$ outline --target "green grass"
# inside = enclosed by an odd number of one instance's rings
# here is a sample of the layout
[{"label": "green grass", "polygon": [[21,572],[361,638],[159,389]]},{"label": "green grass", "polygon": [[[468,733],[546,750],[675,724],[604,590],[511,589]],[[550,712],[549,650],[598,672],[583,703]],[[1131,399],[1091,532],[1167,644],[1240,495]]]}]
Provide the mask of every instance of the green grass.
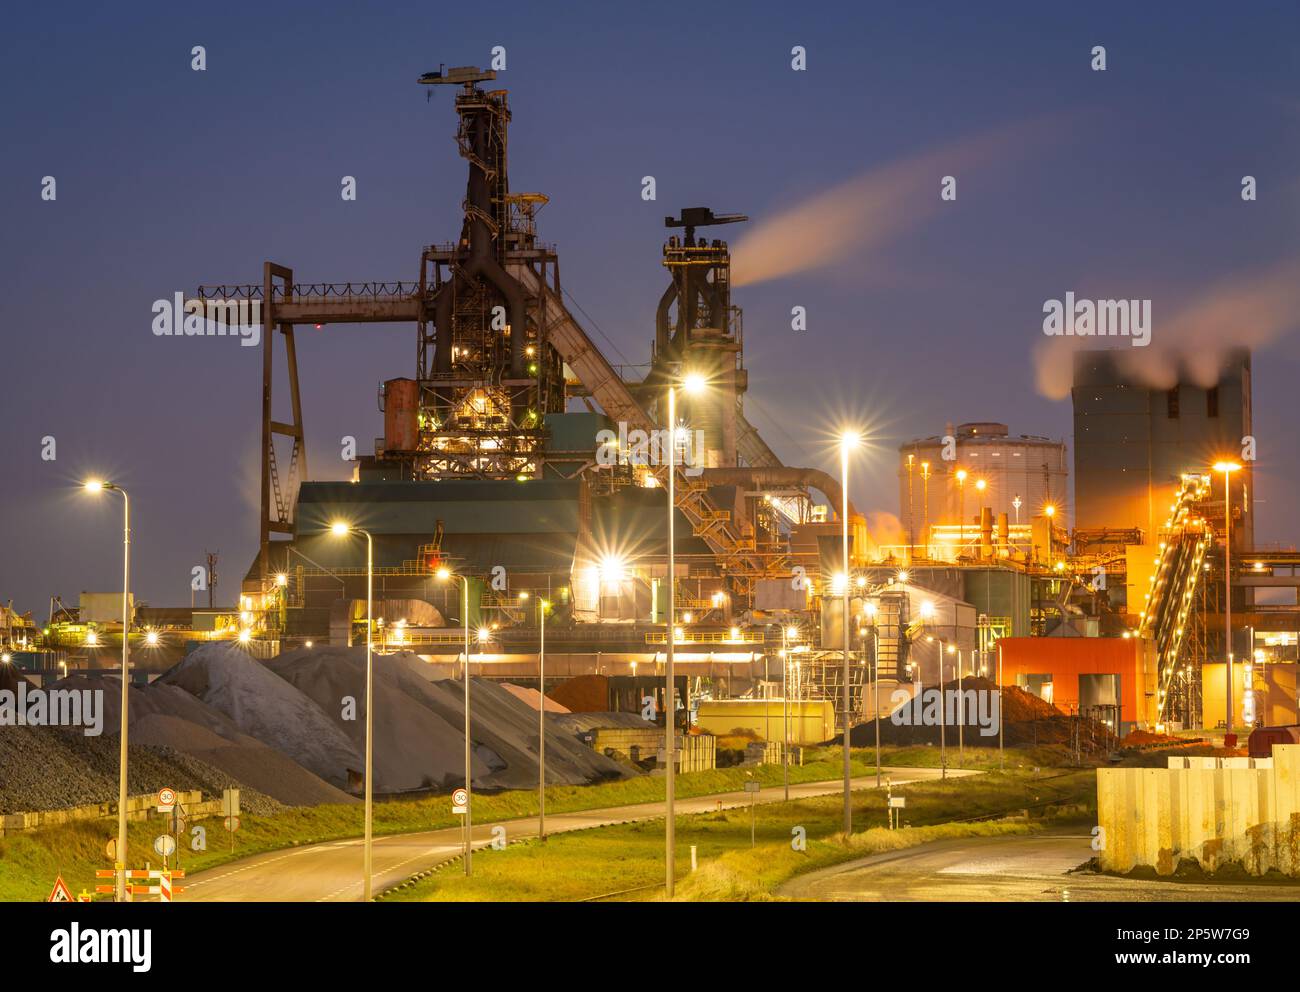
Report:
[{"label": "green grass", "polygon": [[[76,894],[83,888],[94,890],[96,869],[112,868],[103,851],[106,840],[117,835],[115,819],[78,822],[0,838],[0,901],[28,901],[46,899],[58,873]],[[207,851],[190,851],[188,839],[182,841],[181,862],[188,874],[257,853],[313,843],[361,836],[364,827],[361,804],[291,808],[273,816],[243,816],[233,855],[219,817],[199,822],[206,830]],[[555,786],[547,789],[547,812],[560,813],[660,801],[664,796],[664,781],[660,776],[639,776],[632,779],[589,786]],[[373,828],[377,836],[455,826],[458,822],[445,795],[415,800],[377,801]],[[473,816],[478,824],[530,816],[538,812],[535,790],[475,795]],[[750,769],[730,768],[677,776],[676,795],[687,798],[740,790],[750,776]],[[129,824],[130,868],[161,867],[161,860],[153,851],[153,839],[165,829],[162,816]],[[836,779],[842,772],[840,753],[834,749],[806,751],[806,764],[790,768],[791,783]],[[874,751],[864,750],[854,752],[852,774],[865,775],[874,771]],[[761,766],[752,772],[759,782],[771,787],[783,781],[780,766]]]},{"label": "green grass", "polygon": [[[906,829],[887,831],[884,793],[876,790],[854,792],[854,834],[846,845],[841,834],[842,799],[832,796],[756,806],[754,813],[756,846],[750,847],[750,809],[740,808],[676,818],[678,898],[693,900],[746,900],[771,898],[775,887],[797,874],[875,853],[949,837],[1023,833],[1037,828],[1029,822],[952,822],[1048,802],[1095,807],[1095,774],[1092,769],[1035,772],[1017,769],[957,780],[919,782],[893,790],[907,797]],[[476,856],[474,877],[465,879],[457,862],[385,896],[385,901],[570,901],[595,898],[660,899],[663,876],[663,823],[650,821],[554,835],[546,841],[528,840]],[[796,827],[805,830],[806,848],[799,852],[791,846]],[[690,845],[696,845],[700,871],[690,873]]]}]

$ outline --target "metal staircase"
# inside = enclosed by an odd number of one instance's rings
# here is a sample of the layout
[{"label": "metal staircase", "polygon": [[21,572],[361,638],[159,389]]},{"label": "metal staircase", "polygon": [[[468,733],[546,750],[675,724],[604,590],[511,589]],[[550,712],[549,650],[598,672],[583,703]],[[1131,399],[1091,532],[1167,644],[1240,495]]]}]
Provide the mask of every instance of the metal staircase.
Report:
[{"label": "metal staircase", "polygon": [[[653,432],[658,427],[634,397],[625,382],[574,319],[556,292],[529,265],[517,264],[509,267],[509,274],[522,284],[535,306],[533,315],[539,326],[539,340],[549,343],[578,377],[611,420],[627,424],[627,429]],[[784,557],[757,551],[752,530],[737,527],[728,511],[718,509],[708,501],[706,484],[678,468],[675,480],[676,507],[690,523],[694,534],[704,540],[726,573],[735,578],[751,580],[773,572]],[[667,466],[653,464],[649,467],[661,485],[667,485]]]},{"label": "metal staircase", "polygon": [[1203,580],[1205,558],[1212,542],[1212,534],[1208,524],[1199,512],[1199,503],[1210,495],[1209,476],[1184,476],[1169,517],[1161,530],[1162,541],[1140,615],[1137,634],[1153,640],[1157,659],[1159,719],[1164,722],[1173,694],[1171,690],[1183,649],[1189,638],[1198,587]]}]

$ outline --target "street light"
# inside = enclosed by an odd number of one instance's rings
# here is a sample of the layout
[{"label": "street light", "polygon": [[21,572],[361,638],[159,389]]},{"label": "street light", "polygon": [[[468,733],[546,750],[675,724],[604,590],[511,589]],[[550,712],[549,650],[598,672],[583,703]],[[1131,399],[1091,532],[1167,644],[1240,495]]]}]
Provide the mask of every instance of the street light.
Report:
[{"label": "street light", "polygon": [[944,638],[930,635],[926,637],[928,642],[938,642],[938,682],[940,709],[941,778],[946,779],[947,764],[946,753],[946,696],[943,679],[944,675],[944,656],[945,650],[952,654],[955,650]]},{"label": "street light", "polygon": [[1215,463],[1213,467],[1215,471],[1223,473],[1225,485],[1225,599],[1226,693],[1226,710],[1225,735],[1232,735],[1233,705],[1233,650],[1231,624],[1231,526],[1230,477],[1232,472],[1240,470],[1240,464],[1224,460]]},{"label": "street light", "polygon": [[1044,513],[1047,518],[1047,563],[1049,567],[1052,565],[1053,549],[1053,523],[1056,507],[1050,503],[1044,507]]},{"label": "street light", "polygon": [[791,744],[789,700],[789,640],[799,636],[798,627],[793,625],[782,625],[783,695],[783,774],[784,800],[789,801],[789,769],[790,757],[789,753]]},{"label": "street light", "polygon": [[127,815],[128,710],[130,599],[130,546],[129,497],[124,489],[111,483],[93,479],[83,483],[87,492],[97,494],[102,491],[115,491],[123,497],[123,612],[119,776],[118,811],[118,833],[115,862],[116,878],[116,901],[126,901]]},{"label": "street light", "polygon": [[873,688],[873,703],[875,711],[876,783],[878,789],[881,785],[881,751],[880,728],[879,685],[879,630],[876,619],[878,608],[875,602],[868,602],[865,607],[865,612],[872,628],[873,660],[872,668]]},{"label": "street light", "polygon": [[843,830],[847,841],[852,829],[850,732],[851,728],[850,653],[850,592],[849,521],[848,502],[849,484],[848,471],[850,451],[860,443],[860,436],[855,432],[844,432],[840,440],[841,458],[843,569],[844,573],[842,616],[843,626],[843,704],[844,716],[843,739]]},{"label": "street light", "polygon": [[[365,766],[363,867],[363,901],[370,902],[372,897],[373,788],[373,537],[368,531],[357,528],[344,521],[336,521],[330,525],[330,533],[336,537],[345,537],[355,532],[365,536],[367,543],[367,577],[365,705],[366,710],[364,762]],[[245,640],[244,635],[249,633],[246,629],[241,635],[241,640]]]},{"label": "street light", "polygon": [[929,480],[931,473],[931,467],[929,461],[922,461],[921,466],[921,474],[923,482],[923,525],[925,540],[926,556],[927,560],[931,558],[931,535],[928,510]]},{"label": "street light", "polygon": [[[464,785],[466,797],[465,827],[463,849],[464,873],[468,878],[472,872],[472,825],[471,740],[470,681],[469,663],[470,653],[468,580],[462,575],[456,575],[462,585],[463,598],[462,611],[462,623],[464,630],[464,731],[465,735],[464,754]],[[446,566],[438,568],[435,577],[441,582],[445,582],[454,576]]]},{"label": "street light", "polygon": [[964,549],[964,529],[965,525],[964,508],[964,483],[967,477],[967,473],[965,469],[959,469],[955,474],[959,490],[959,544],[956,558],[960,558]]},{"label": "street light", "polygon": [[[539,598],[538,604],[540,633],[539,638],[539,781],[538,789],[539,803],[539,838],[546,840],[545,820],[545,615],[551,604],[545,599]],[[527,595],[521,592],[521,598]]]},{"label": "street light", "polygon": [[[667,418],[670,441],[667,492],[667,549],[668,553],[667,584],[665,693],[665,740],[666,770],[665,779],[666,809],[665,842],[665,888],[667,898],[672,899],[674,892],[675,847],[675,727],[674,646],[676,638],[675,593],[675,478],[677,462],[677,447],[676,387],[670,382],[667,391]],[[697,395],[706,388],[706,380],[699,373],[687,373],[680,384],[689,394]]]}]

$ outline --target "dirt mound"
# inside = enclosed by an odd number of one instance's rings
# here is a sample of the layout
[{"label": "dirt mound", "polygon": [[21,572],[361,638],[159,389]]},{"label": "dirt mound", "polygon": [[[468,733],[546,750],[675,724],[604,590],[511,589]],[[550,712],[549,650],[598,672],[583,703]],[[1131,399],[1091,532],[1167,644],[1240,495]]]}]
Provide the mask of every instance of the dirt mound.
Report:
[{"label": "dirt mound", "polygon": [[[958,729],[960,708],[951,703],[951,719],[945,712],[943,727],[939,721],[937,686],[922,686],[927,696],[919,705],[912,696],[892,708],[887,706],[882,692],[882,714],[880,720],[880,741],[896,745],[940,744],[943,739],[950,746],[960,739],[967,746],[998,746],[998,712],[992,706],[998,691],[997,683],[986,678],[970,677],[947,682],[942,688],[954,699],[959,689],[964,693],[977,693],[967,711],[965,726]],[[1069,743],[1073,739],[1074,721],[1051,704],[1016,686],[1002,686],[1000,724],[1004,743],[1011,746]],[[876,722],[872,719],[854,726],[850,736],[853,746],[869,746],[875,744]],[[979,693],[992,694],[982,698]],[[829,744],[843,739],[834,738]]]},{"label": "dirt mound", "polygon": [[[242,731],[226,716],[176,685],[157,681],[149,685],[129,688],[130,743],[171,748],[196,758],[233,777],[244,787],[257,790],[287,805],[312,805],[322,803],[345,803],[357,801],[281,753]],[[98,690],[103,691],[105,736],[117,736],[120,723],[120,679],[93,675],[64,678],[53,687]]]},{"label": "dirt mound", "polygon": [[1142,746],[1181,743],[1178,738],[1168,735],[1154,733],[1142,730],[1134,730],[1124,737],[1122,742],[1122,746]]},{"label": "dirt mound", "polygon": [[[119,746],[116,737],[87,737],[82,734],[50,728],[0,727],[0,813],[54,810],[92,804],[115,802],[118,796]],[[219,798],[224,788],[241,787],[241,806],[252,814],[265,815],[283,810],[281,804],[218,769],[194,757],[166,747],[130,745],[128,763],[128,793],[133,796],[152,793],[165,786],[183,791],[200,790],[206,798]]]},{"label": "dirt mound", "polygon": [[[464,783],[464,708],[462,684],[456,680],[430,680],[430,666],[416,655],[406,652],[374,656],[375,740],[375,789],[387,793],[433,788],[442,790]],[[472,774],[476,788],[493,789],[532,788],[538,776],[537,710],[495,682],[475,678],[472,690]],[[347,694],[364,701],[365,653],[363,648],[328,647],[298,650],[270,661],[267,668],[312,698],[329,715],[342,714],[338,699]],[[621,765],[597,754],[547,722],[547,780],[556,784],[583,784],[630,774]],[[357,720],[336,719],[337,728],[360,747],[364,736],[364,710],[358,705]]]},{"label": "dirt mound", "polygon": [[512,694],[535,710],[544,705],[547,713],[566,714],[570,712],[566,707],[548,697],[543,697],[537,690],[516,685],[512,683],[500,683],[501,687]]},{"label": "dirt mound", "polygon": [[[344,703],[340,695],[322,696],[330,711],[233,644],[209,644],[197,649],[155,683],[181,688],[224,715],[240,731],[277,750],[332,785],[347,787],[348,771],[363,768],[362,755],[336,723],[332,715],[339,712]],[[365,693],[354,693],[359,709]]]}]

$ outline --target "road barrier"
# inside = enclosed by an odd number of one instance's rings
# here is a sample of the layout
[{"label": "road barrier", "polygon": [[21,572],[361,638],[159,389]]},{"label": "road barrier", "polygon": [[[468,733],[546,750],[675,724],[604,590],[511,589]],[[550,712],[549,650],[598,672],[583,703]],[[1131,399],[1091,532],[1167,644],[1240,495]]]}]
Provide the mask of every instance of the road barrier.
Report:
[{"label": "road barrier", "polygon": [[1094,843],[1102,869],[1124,873],[1138,867],[1152,867],[1158,875],[1172,875],[1182,862],[1192,861],[1209,873],[1227,865],[1237,865],[1253,876],[1275,870],[1290,876],[1300,876],[1300,745],[1277,745],[1271,759],[1173,757],[1168,768],[1098,768],[1098,833]]}]

